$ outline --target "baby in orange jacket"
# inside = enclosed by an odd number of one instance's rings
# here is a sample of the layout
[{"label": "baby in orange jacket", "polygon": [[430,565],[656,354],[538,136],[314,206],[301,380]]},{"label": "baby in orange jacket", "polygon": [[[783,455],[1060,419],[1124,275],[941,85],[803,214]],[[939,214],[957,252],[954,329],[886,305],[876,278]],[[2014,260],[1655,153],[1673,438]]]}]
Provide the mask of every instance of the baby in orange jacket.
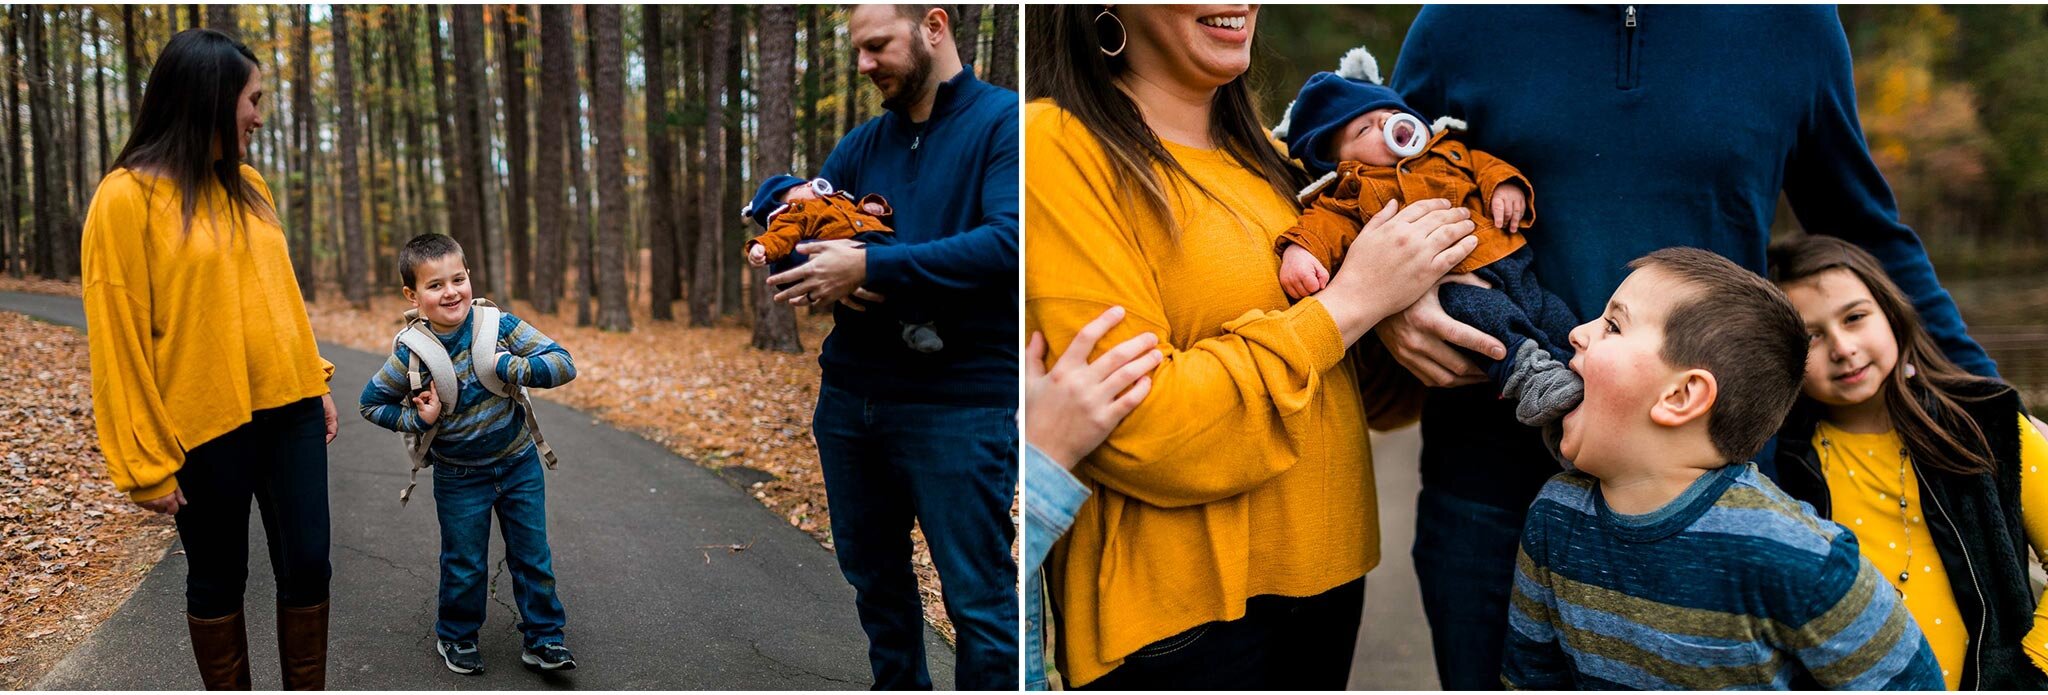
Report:
[{"label": "baby in orange jacket", "polygon": [[1477,248],[1451,272],[1474,274],[1491,287],[1444,283],[1438,296],[1447,314],[1500,340],[1509,351],[1508,359],[1495,360],[1469,352],[1508,398],[1517,400],[1517,419],[1538,427],[1557,421],[1581,402],[1584,382],[1570,368],[1569,332],[1579,323],[1564,303],[1539,284],[1530,268],[1531,254],[1520,231],[1533,225],[1532,186],[1516,167],[1456,140],[1450,127],[1464,128],[1452,118],[1440,119],[1433,128],[1392,90],[1380,84],[1376,62],[1362,49],[1353,49],[1336,73],[1319,73],[1310,78],[1274,135],[1286,141],[1290,155],[1321,178],[1302,193],[1305,212],[1274,244],[1281,257],[1280,283],[1289,296],[1297,299],[1321,290],[1366,221],[1385,206],[1441,197],[1472,211]]},{"label": "baby in orange jacket", "polygon": [[[800,242],[857,239],[865,243],[889,244],[893,237],[893,230],[888,221],[894,210],[883,196],[871,193],[856,200],[848,193],[835,190],[831,183],[821,178],[806,182],[790,175],[776,175],[765,182],[741,213],[765,227],[765,231],[747,242],[745,251],[748,262],[756,268],[789,261]],[[917,352],[932,353],[944,348],[934,323],[900,315],[904,343]],[[779,272],[803,263],[800,259],[775,269]]]}]

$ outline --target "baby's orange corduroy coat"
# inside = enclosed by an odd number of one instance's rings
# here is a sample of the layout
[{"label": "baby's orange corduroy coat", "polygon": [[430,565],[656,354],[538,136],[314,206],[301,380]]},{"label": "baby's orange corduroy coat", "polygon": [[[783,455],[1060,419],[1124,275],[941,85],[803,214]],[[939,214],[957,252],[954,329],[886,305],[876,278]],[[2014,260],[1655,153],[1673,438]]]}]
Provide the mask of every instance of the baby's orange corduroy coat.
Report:
[{"label": "baby's orange corduroy coat", "polygon": [[1319,187],[1296,224],[1281,235],[1275,246],[1276,254],[1290,243],[1303,247],[1328,269],[1336,269],[1364,223],[1391,201],[1404,205],[1413,201],[1442,198],[1472,211],[1478,247],[1452,271],[1466,274],[1519,250],[1526,242],[1519,233],[1510,235],[1490,218],[1490,201],[1499,184],[1512,181],[1522,185],[1530,199],[1519,229],[1529,229],[1535,221],[1533,188],[1517,168],[1480,150],[1471,149],[1450,135],[1449,129],[1437,133],[1424,151],[1388,168],[1351,161],[1339,163],[1336,180]]},{"label": "baby's orange corduroy coat", "polygon": [[[763,245],[768,262],[779,261],[787,257],[800,242],[810,241],[849,239],[858,234],[872,232],[893,233],[893,229],[881,219],[893,215],[893,209],[881,195],[871,193],[857,201],[844,191],[832,195],[790,202],[788,208],[772,215],[765,232],[749,242]],[[884,212],[880,216],[868,214],[863,208],[870,203],[880,204]]]}]

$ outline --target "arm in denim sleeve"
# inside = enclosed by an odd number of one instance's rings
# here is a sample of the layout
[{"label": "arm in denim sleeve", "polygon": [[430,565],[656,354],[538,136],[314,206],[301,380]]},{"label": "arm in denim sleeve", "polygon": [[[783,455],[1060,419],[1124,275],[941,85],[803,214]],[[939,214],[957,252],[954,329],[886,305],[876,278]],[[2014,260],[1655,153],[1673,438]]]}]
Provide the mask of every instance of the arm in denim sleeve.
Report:
[{"label": "arm in denim sleeve", "polygon": [[1868,150],[1856,107],[1850,52],[1842,26],[1830,7],[1821,19],[1827,26],[1815,34],[1814,50],[1825,51],[1822,81],[1815,93],[1813,111],[1803,124],[1784,176],[1786,197],[1805,230],[1842,237],[1872,254],[1912,303],[1929,333],[1949,358],[1974,375],[1997,378],[1997,367],[1982,347],[1970,337],[1951,295],[1942,288],[1920,238],[1899,221],[1894,197]]},{"label": "arm in denim sleeve", "polygon": [[369,422],[385,429],[411,434],[421,433],[432,427],[422,421],[410,402],[410,386],[407,368],[409,353],[404,346],[398,346],[395,351],[369,380],[359,398],[360,413]]},{"label": "arm in denim sleeve", "polygon": [[500,347],[506,351],[497,354],[497,372],[500,379],[508,383],[537,388],[554,388],[569,383],[577,375],[570,353],[530,324],[509,313],[502,313],[500,321]]},{"label": "arm in denim sleeve", "polygon": [[1027,577],[1036,575],[1052,546],[1071,526],[1075,512],[1091,494],[1090,490],[1036,447],[1027,445],[1025,511],[1027,528],[1024,558]]},{"label": "arm in denim sleeve", "polygon": [[1014,286],[1019,266],[1019,216],[1017,123],[1014,109],[1010,117],[999,120],[993,130],[981,171],[960,173],[981,178],[980,223],[971,229],[923,243],[867,247],[867,288],[888,296],[907,296],[923,292]]}]

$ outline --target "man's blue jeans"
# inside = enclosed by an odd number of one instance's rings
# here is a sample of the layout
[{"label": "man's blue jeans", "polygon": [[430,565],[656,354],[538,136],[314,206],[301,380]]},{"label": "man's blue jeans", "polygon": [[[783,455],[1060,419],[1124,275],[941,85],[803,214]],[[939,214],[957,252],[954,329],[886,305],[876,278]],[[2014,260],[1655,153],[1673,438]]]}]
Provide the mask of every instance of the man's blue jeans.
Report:
[{"label": "man's blue jeans", "polygon": [[1016,409],[901,403],[866,398],[823,385],[812,421],[830,504],[834,548],[843,575],[856,590],[858,614],[869,640],[875,689],[931,689],[925,657],[921,599],[913,570],[911,533],[914,521],[922,529],[943,585],[943,601],[958,634],[955,684],[959,690],[1018,690],[1017,569],[1010,551],[1016,531],[1009,513],[1017,482],[1017,428]]},{"label": "man's blue jeans", "polygon": [[434,465],[434,492],[441,538],[439,605],[435,633],[441,641],[476,641],[485,617],[489,573],[488,554],[492,513],[495,509],[504,543],[525,647],[562,642],[565,613],[557,594],[546,528],[544,466],[533,448],[526,455],[491,465],[473,466]]},{"label": "man's blue jeans", "polygon": [[1441,686],[1445,690],[1502,690],[1500,677],[1508,620],[1508,604],[1526,509],[1510,509],[1461,498],[1425,486],[1419,495],[1413,555]]}]

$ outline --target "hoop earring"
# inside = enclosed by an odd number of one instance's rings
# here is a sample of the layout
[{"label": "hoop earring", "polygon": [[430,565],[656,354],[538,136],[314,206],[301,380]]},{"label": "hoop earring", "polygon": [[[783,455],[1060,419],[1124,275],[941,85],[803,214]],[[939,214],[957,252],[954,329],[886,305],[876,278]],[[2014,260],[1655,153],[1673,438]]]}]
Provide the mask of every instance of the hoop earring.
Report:
[{"label": "hoop earring", "polygon": [[1113,50],[1103,46],[1097,46],[1105,57],[1117,57],[1127,48],[1128,38],[1127,32],[1119,17],[1106,9],[1095,17],[1094,21],[1099,35],[1103,33],[1101,21],[1104,17],[1109,18],[1115,25],[1119,39],[1117,47]]}]

